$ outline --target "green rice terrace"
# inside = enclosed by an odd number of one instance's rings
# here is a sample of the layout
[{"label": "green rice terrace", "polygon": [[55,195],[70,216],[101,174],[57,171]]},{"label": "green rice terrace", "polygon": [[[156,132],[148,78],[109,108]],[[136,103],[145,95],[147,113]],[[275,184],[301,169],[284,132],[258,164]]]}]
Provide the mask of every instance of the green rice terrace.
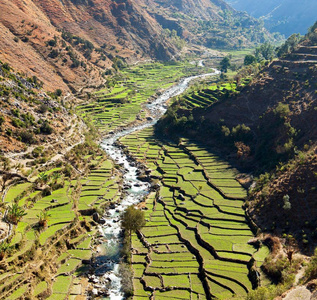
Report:
[{"label": "green rice terrace", "polygon": [[120,78],[114,80],[110,86],[95,93],[92,101],[77,106],[78,113],[86,120],[91,120],[96,128],[105,133],[124,127],[136,121],[141,121],[145,119],[147,115],[146,109],[142,105],[148,102],[152,96],[170,87],[181,78],[208,72],[211,69],[204,67],[197,67],[189,63],[149,63],[130,67],[122,70]]},{"label": "green rice terrace", "polygon": [[247,221],[242,207],[247,191],[234,179],[238,172],[219,157],[203,147],[183,139],[180,145],[159,142],[155,139],[152,127],[125,137],[120,140],[130,153],[152,170],[151,174],[161,185],[157,191],[149,194],[145,204],[146,225],[142,230],[132,237],[132,264],[134,272],[133,284],[134,288],[134,299],[145,299],[152,296],[156,299],[203,299],[214,297],[221,299],[228,299],[235,295],[242,300],[252,288],[252,281],[256,282],[255,269],[259,268],[268,254],[268,249],[264,246],[257,249],[247,243],[253,238],[253,234]]},{"label": "green rice terrace", "polygon": [[[33,299],[75,299],[78,294],[82,295],[82,280],[76,276],[88,271],[90,267],[82,263],[92,258],[92,243],[96,230],[90,216],[85,218],[85,213],[92,209],[100,209],[119,199],[120,193],[118,172],[113,168],[113,163],[104,156],[91,154],[84,157],[84,161],[91,170],[88,175],[70,177],[64,167],[56,167],[41,173],[33,178],[30,182],[17,184],[10,187],[4,195],[2,201],[10,207],[24,208],[24,212],[19,219],[17,225],[12,227],[9,246],[10,251],[5,260],[1,261],[0,272],[0,299],[20,299],[24,294]],[[52,192],[46,195],[45,189],[40,189],[38,185],[52,186]],[[8,213],[5,218],[9,219]]]}]

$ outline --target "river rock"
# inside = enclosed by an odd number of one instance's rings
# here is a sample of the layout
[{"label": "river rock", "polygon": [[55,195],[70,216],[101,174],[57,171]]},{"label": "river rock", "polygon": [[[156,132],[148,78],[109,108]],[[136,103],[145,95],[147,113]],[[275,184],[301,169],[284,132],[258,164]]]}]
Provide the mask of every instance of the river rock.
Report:
[{"label": "river rock", "polygon": [[138,178],[136,179],[140,179],[138,180],[145,182],[150,182],[150,177],[145,175],[140,175],[136,177]]},{"label": "river rock", "polygon": [[98,290],[95,288],[93,289],[92,290],[92,294],[95,296],[99,295],[98,294]]},{"label": "river rock", "polygon": [[107,221],[103,218],[101,218],[98,223],[101,225],[104,225],[106,222]]},{"label": "river rock", "polygon": [[98,213],[96,212],[94,212],[92,216],[93,220],[97,223],[99,223],[100,219],[100,217]]},{"label": "river rock", "polygon": [[178,196],[178,199],[184,201],[185,199],[184,195],[180,193]]},{"label": "river rock", "polygon": [[82,264],[86,265],[90,265],[91,264],[91,260],[90,259],[88,260],[83,259],[82,262]]}]

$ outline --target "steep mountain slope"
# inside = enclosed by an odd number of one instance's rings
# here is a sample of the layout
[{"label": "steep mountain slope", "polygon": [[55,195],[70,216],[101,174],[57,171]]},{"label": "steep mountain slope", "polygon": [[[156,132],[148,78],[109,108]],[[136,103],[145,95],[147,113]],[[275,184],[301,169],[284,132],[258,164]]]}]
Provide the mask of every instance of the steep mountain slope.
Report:
[{"label": "steep mountain slope", "polygon": [[43,151],[48,155],[64,149],[71,145],[81,142],[83,138],[82,134],[86,126],[83,123],[78,117],[69,113],[60,103],[61,97],[61,90],[57,90],[56,93],[47,93],[41,88],[41,84],[36,77],[26,77],[16,72],[6,63],[0,62],[0,135],[1,153],[11,153],[9,156],[16,159],[21,156],[25,155],[27,159],[31,159],[34,149],[39,148],[34,157],[38,154]]},{"label": "steep mountain slope", "polygon": [[280,32],[287,37],[294,33],[298,33],[305,34],[312,23],[316,21],[317,2],[313,0],[305,0],[301,1],[289,0],[270,0],[266,1],[256,0],[225,0],[236,9],[239,10],[248,12],[252,17],[261,18],[264,20],[267,27],[271,32]]},{"label": "steep mountain slope", "polygon": [[180,53],[185,44],[184,40],[197,44],[220,47],[234,47],[249,46],[262,42],[268,38],[267,32],[261,26],[259,22],[244,13],[238,13],[221,0],[214,1],[206,0],[198,3],[190,0],[172,1],[139,0],[135,1],[125,0],[116,1],[108,0],[24,0],[14,0],[0,2],[0,59],[8,62],[18,70],[22,71],[31,76],[37,76],[43,81],[46,88],[52,90],[57,88],[77,90],[81,87],[89,85],[98,86],[104,81],[104,68],[109,68],[120,59],[130,62],[151,58],[162,60],[171,59]]},{"label": "steep mountain slope", "polygon": [[[316,195],[317,175],[316,155],[317,133],[317,95],[316,91],[317,83],[317,29],[307,35],[306,40],[299,45],[290,53],[285,55],[279,60],[275,60],[262,69],[260,73],[246,86],[244,81],[237,82],[237,90],[234,83],[229,84],[224,88],[205,89],[191,94],[175,103],[169,110],[165,117],[158,125],[158,132],[164,132],[170,136],[176,133],[196,139],[215,148],[250,171],[257,175],[262,174],[250,198],[250,211],[253,218],[264,232],[271,231],[280,236],[284,233],[291,233],[306,252],[312,253],[313,247],[317,243],[315,230],[317,221],[315,212],[316,208]],[[188,108],[188,100],[196,106]]]},{"label": "steep mountain slope", "polygon": [[195,1],[191,0],[173,1],[162,1],[152,0],[148,2],[149,11],[161,24],[165,28],[176,30],[180,36],[191,42],[204,45],[210,47],[225,48],[247,46],[251,46],[252,44],[263,43],[266,39],[270,38],[258,20],[249,17],[246,13],[238,12],[221,0],[211,0]]}]

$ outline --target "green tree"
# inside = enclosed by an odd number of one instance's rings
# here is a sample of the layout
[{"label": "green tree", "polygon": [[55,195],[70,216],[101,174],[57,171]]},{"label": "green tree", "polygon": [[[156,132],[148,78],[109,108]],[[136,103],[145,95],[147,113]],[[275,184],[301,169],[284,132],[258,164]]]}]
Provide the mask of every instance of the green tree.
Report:
[{"label": "green tree", "polygon": [[21,219],[24,215],[26,215],[25,211],[22,207],[18,206],[18,204],[14,203],[16,204],[11,204],[13,205],[8,208],[7,216],[7,220],[13,224],[17,225],[17,224]]},{"label": "green tree", "polygon": [[128,233],[131,237],[131,233],[139,230],[145,225],[145,221],[144,212],[135,208],[134,206],[129,206],[125,211],[122,217],[122,226]]},{"label": "green tree", "polygon": [[275,56],[275,49],[273,45],[267,42],[261,45],[261,46],[256,48],[255,52],[255,56],[257,60],[257,61],[268,60],[272,60]]},{"label": "green tree", "polygon": [[228,67],[229,69],[231,65],[230,58],[228,57],[224,57],[221,61],[220,63],[221,71],[225,73],[227,73],[228,69]]},{"label": "green tree", "polygon": [[49,179],[48,174],[44,173],[46,172],[42,172],[38,174],[38,180],[40,184],[45,184],[47,183]]},{"label": "green tree", "polygon": [[256,62],[257,61],[255,56],[253,55],[246,55],[244,61],[244,65],[250,65]]},{"label": "green tree", "polygon": [[278,57],[282,57],[283,55],[288,54],[293,51],[298,44],[302,39],[302,36],[299,34],[293,34],[286,40],[284,44],[277,48],[277,55]]},{"label": "green tree", "polygon": [[52,216],[48,213],[50,212],[43,210],[45,211],[43,211],[39,213],[41,214],[37,215],[38,219],[38,223],[39,227],[45,228],[46,227],[50,216]]}]

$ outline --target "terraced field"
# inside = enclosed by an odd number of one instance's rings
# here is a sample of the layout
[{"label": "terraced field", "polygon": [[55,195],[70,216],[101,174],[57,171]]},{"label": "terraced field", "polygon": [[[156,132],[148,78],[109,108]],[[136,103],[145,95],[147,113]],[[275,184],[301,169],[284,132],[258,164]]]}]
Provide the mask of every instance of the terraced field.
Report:
[{"label": "terraced field", "polygon": [[93,95],[95,100],[78,106],[77,110],[82,117],[93,121],[94,125],[103,132],[113,131],[120,127],[123,127],[137,120],[143,120],[146,116],[146,112],[142,109],[142,104],[146,103],[150,97],[154,95],[159,90],[164,90],[171,86],[181,78],[192,75],[196,75],[200,72],[202,73],[207,72],[207,68],[198,68],[189,63],[175,64],[152,63],[150,64],[144,64],[127,68],[122,71],[122,77],[113,87],[104,89],[97,92]]},{"label": "terraced field", "polygon": [[[119,180],[113,167],[113,163],[109,160],[105,160],[104,156],[97,156],[88,155],[85,159],[92,169],[89,175],[79,177],[70,181],[64,180],[63,169],[59,167],[46,171],[49,179],[47,184],[54,182],[61,187],[54,189],[51,195],[45,196],[41,190],[36,189],[37,182],[22,183],[11,186],[4,197],[3,202],[10,206],[15,203],[24,208],[26,213],[18,224],[12,227],[12,235],[9,239],[12,250],[10,254],[0,265],[2,271],[0,277],[0,299],[7,299],[14,300],[26,295],[35,299],[75,299],[76,295],[84,293],[84,289],[81,284],[81,279],[75,276],[87,271],[87,265],[83,265],[82,260],[89,260],[92,256],[92,240],[96,230],[89,223],[92,218],[81,216],[91,209],[101,207],[112,201],[116,201],[120,195]],[[45,212],[48,214],[47,225],[43,227],[39,226],[39,216]],[[39,275],[34,277],[34,273]]]},{"label": "terraced field", "polygon": [[247,292],[252,289],[251,278],[256,286],[254,267],[260,267],[269,250],[265,247],[257,249],[247,243],[254,236],[246,220],[242,206],[247,193],[235,179],[238,172],[226,162],[206,149],[187,140],[182,140],[181,144],[177,145],[166,143],[162,144],[154,138],[152,127],[142,131],[134,133],[120,140],[122,144],[126,146],[130,153],[152,170],[151,176],[160,182],[160,188],[155,192],[150,193],[145,203],[146,225],[138,234],[133,236],[133,250],[132,258],[134,273],[134,299],[146,299],[152,296],[156,299],[206,299],[214,296],[220,299],[231,299],[233,295],[239,298],[245,298]]}]

